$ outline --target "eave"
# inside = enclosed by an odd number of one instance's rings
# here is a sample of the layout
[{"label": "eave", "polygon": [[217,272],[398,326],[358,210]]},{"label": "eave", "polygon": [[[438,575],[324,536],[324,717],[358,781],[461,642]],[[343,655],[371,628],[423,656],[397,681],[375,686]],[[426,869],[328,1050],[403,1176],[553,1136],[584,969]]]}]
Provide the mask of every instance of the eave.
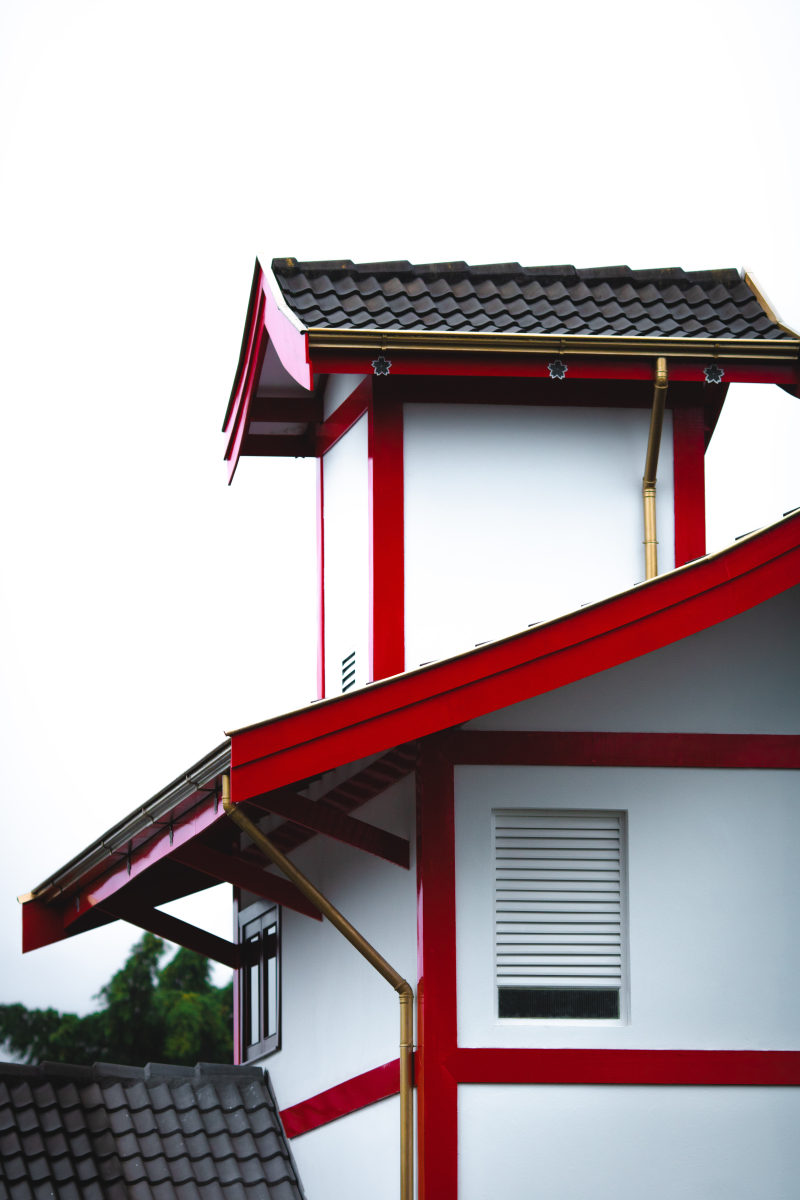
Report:
[{"label": "eave", "polygon": [[609,357],[620,359],[666,356],[670,358],[715,360],[729,362],[795,362],[800,354],[800,339],[796,335],[778,339],[731,339],[648,337],[588,336],[561,334],[516,334],[417,330],[325,328],[314,327],[307,330],[311,355],[320,350],[345,350],[375,353],[382,350],[428,353],[449,353],[539,355],[559,354],[568,356]]},{"label": "eave", "polygon": [[[412,769],[415,742],[491,712],[630,661],[731,618],[800,583],[800,511],[726,549],[595,604],[469,652],[232,733],[230,739],[94,843],[22,900],[24,949],[34,949],[122,916],[146,927],[164,928],[157,905],[225,879],[250,889],[261,886],[275,901],[306,911],[275,875],[257,870],[218,801],[218,782],[230,763],[233,800],[283,819],[276,831],[287,851],[315,833],[340,839],[401,866],[407,861],[398,840],[351,816],[353,810]],[[314,804],[296,794],[309,780],[335,768],[366,761],[350,779],[338,784],[324,797],[316,820]],[[168,936],[228,962],[235,962],[236,948],[179,922]]]}]

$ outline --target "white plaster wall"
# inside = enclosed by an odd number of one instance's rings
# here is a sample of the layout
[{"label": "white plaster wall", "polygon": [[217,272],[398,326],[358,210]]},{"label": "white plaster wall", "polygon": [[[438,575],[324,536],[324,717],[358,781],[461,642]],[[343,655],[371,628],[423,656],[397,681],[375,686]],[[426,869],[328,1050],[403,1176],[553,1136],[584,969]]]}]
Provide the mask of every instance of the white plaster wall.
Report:
[{"label": "white plaster wall", "polygon": [[369,588],[368,499],[367,420],[366,414],[323,456],[323,490],[326,694],[331,697],[341,693],[342,660],[355,649],[357,687],[366,682],[368,673],[368,612]]},{"label": "white plaster wall", "polygon": [[323,414],[325,419],[331,416],[344,401],[360,384],[366,377],[365,375],[349,374],[330,374],[327,379],[323,397]]},{"label": "white plaster wall", "polygon": [[[399,1057],[399,1002],[394,991],[328,921],[318,922],[283,908],[281,938],[281,1050],[260,1061],[269,1071],[281,1109],[289,1107],[347,1079]],[[413,986],[416,979],[416,879],[414,861],[414,786],[409,776],[354,813],[361,819],[410,839],[413,852],[410,871],[358,850],[318,836],[292,854],[292,859],[348,919]]]},{"label": "white plaster wall", "polygon": [[[554,767],[463,767],[455,769],[456,805],[457,986],[459,1043],[468,1046],[499,1046],[746,1049],[800,1049],[796,999],[800,972],[800,873],[797,869],[797,848],[800,843],[800,800],[796,772]],[[624,810],[628,815],[630,990],[628,1023],[500,1021],[496,1018],[493,967],[493,892],[491,811],[498,807]]]},{"label": "white plaster wall", "polygon": [[[406,660],[408,667],[453,654],[630,587],[644,577],[641,485],[650,414],[644,410],[466,405],[404,405]],[[674,539],[671,413],[666,414],[659,466],[658,505],[660,570],[674,566]]]},{"label": "white plaster wall", "polygon": [[467,727],[479,729],[526,729],[796,734],[800,728],[800,685],[797,678],[800,661],[800,588],[794,588],[743,614],[665,648],[531,700],[481,717]]},{"label": "white plaster wall", "polygon": [[459,1086],[459,1200],[529,1200],[532,1196],[563,1200],[796,1200],[800,1175],[800,1090],[792,1088],[517,1086]]},{"label": "white plaster wall", "polygon": [[301,1180],[309,1200],[395,1200],[399,1195],[399,1098],[392,1097],[294,1139],[291,1143]]}]

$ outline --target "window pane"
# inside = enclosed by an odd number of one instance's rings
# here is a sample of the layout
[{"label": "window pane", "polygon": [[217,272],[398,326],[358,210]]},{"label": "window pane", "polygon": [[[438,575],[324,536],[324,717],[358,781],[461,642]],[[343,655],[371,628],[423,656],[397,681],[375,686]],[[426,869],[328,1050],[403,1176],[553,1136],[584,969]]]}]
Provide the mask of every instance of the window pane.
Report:
[{"label": "window pane", "polygon": [[260,965],[257,954],[259,938],[255,936],[248,938],[248,946],[255,959],[248,968],[248,1044],[253,1045],[260,1041]]},{"label": "window pane", "polygon": [[273,957],[266,960],[267,1002],[267,1024],[266,1033],[268,1037],[277,1034],[277,1009],[278,1005],[277,984],[277,958]]}]

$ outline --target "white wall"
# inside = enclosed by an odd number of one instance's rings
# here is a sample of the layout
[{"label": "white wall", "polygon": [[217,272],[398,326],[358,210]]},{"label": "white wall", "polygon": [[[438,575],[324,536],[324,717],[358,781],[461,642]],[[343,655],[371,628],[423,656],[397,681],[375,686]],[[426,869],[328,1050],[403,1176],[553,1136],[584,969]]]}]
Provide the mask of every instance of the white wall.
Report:
[{"label": "white wall", "polygon": [[[641,485],[650,416],[646,410],[466,405],[404,405],[406,660],[408,668],[464,650],[625,589],[644,578]],[[666,413],[658,474],[659,567],[662,572],[674,566],[674,540],[671,413]]]},{"label": "white wall", "polygon": [[[800,843],[800,811],[796,773],[789,771],[729,771],[661,769],[463,766],[455,769],[458,1029],[462,1046],[499,1046],[748,1049],[800,1049],[796,996],[800,967],[800,874],[797,870],[797,847]],[[500,1021],[496,1018],[493,965],[492,809],[498,807],[624,810],[628,813],[630,983],[629,1022],[617,1024]]]},{"label": "white wall", "polygon": [[516,1086],[459,1086],[459,1200],[529,1200],[534,1196],[557,1200],[793,1200],[797,1197],[800,1174],[800,1092],[795,1088]]},{"label": "white wall", "polygon": [[796,734],[800,728],[800,687],[797,682],[800,659],[800,588],[794,588],[739,616],[655,652],[531,700],[481,717],[467,727],[479,729],[526,729]]},{"label": "white wall", "polygon": [[368,636],[369,572],[367,418],[365,414],[323,457],[323,484],[326,694],[332,697],[341,693],[342,659],[356,650],[356,684],[362,685],[368,678]]},{"label": "white wall", "polygon": [[[394,991],[327,920],[321,923],[285,909],[282,913],[281,1050],[260,1061],[270,1072],[280,1108],[286,1108],[365,1071],[399,1057],[399,1001]],[[416,978],[416,879],[414,861],[414,786],[409,776],[353,814],[377,826],[411,839],[412,864],[409,871],[371,855],[319,836],[292,853],[292,859],[388,961],[414,985]]]},{"label": "white wall", "polygon": [[323,414],[325,419],[331,416],[350,394],[351,394],[367,376],[352,374],[332,374],[327,377],[323,398]]},{"label": "white wall", "polygon": [[393,1200],[399,1196],[399,1098],[392,1097],[294,1139],[291,1144],[300,1177],[309,1200]]}]

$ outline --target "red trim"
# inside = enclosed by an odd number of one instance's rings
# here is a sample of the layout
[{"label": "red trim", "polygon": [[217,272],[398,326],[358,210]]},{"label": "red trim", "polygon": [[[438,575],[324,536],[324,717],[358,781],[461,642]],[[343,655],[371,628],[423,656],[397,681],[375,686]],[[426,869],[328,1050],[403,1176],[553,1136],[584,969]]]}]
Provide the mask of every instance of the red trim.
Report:
[{"label": "red trim", "polygon": [[456,657],[319,705],[232,734],[233,790],[237,801],[393,745],[433,733],[616,666],[740,614],[800,582],[800,514],[796,514],[717,555],[549,623]]},{"label": "red trim", "polygon": [[264,323],[264,296],[262,291],[256,311],[255,320],[255,334],[240,391],[229,421],[230,434],[224,458],[228,461],[228,483],[232,482],[237,467],[249,421],[249,407],[258,382],[269,338]]},{"label": "red trim", "polygon": [[[233,1059],[234,1065],[241,1065],[242,1061],[241,1028],[241,976],[239,971],[234,971],[232,980],[233,992]],[[232,890],[233,896],[232,914],[233,918],[233,937],[239,942],[240,935],[239,924],[240,892],[239,888],[234,886]]]},{"label": "red trim", "polygon": [[419,1200],[457,1200],[457,1088],[445,1062],[457,1048],[455,915],[454,787],[452,766],[439,751],[435,738],[421,746],[417,777],[418,967],[417,1008],[418,1168]]},{"label": "red trim", "polygon": [[345,1081],[281,1111],[281,1117],[287,1137],[294,1138],[372,1104],[399,1093],[399,1058]]},{"label": "red trim", "polygon": [[321,456],[317,461],[316,482],[316,541],[317,563],[317,587],[318,591],[317,608],[318,617],[317,638],[317,685],[318,699],[323,699],[326,693],[325,688],[325,597],[324,574],[325,561],[324,542],[324,481],[323,460]]},{"label": "red trim", "polygon": [[454,732],[446,736],[445,747],[454,762],[466,764],[561,765],[616,767],[651,767],[731,769],[800,769],[800,735],[701,734],[683,733],[512,731],[490,731],[470,730]]},{"label": "red trim", "polygon": [[404,632],[404,533],[403,414],[402,403],[385,395],[376,381],[368,417],[369,588],[369,682],[401,673],[405,665]]},{"label": "red trim", "polygon": [[680,408],[673,409],[673,458],[675,566],[680,566],[704,555],[706,551],[704,456],[705,446],[704,412],[701,407]]},{"label": "red trim", "polygon": [[[562,1084],[664,1086],[800,1086],[800,1051],[584,1049],[531,1049],[459,1048],[450,1055],[445,1065],[457,1084]],[[394,1060],[342,1082],[280,1112],[287,1137],[296,1137],[399,1093],[399,1060]]]},{"label": "red trim", "polygon": [[372,379],[371,374],[355,388],[328,418],[321,423],[317,431],[316,442],[316,453],[320,456],[324,455],[340,438],[346,434],[367,410],[372,398]]},{"label": "red trim", "polygon": [[[549,378],[547,362],[555,356],[553,352],[532,355],[496,354],[480,351],[469,353],[413,353],[393,350],[389,352],[392,377],[406,375],[520,377]],[[652,382],[655,353],[638,358],[575,358],[565,351],[569,379],[646,379]],[[724,362],[725,382],[772,383],[792,386],[798,381],[796,362]],[[316,350],[312,347],[312,366],[315,374],[338,373],[370,374],[376,351]],[[707,359],[669,361],[670,382],[704,382],[704,370],[712,356]]]},{"label": "red trim", "polygon": [[484,1049],[460,1048],[449,1057],[447,1065],[459,1083],[655,1085],[714,1086],[800,1086],[800,1051],[585,1049]]}]

